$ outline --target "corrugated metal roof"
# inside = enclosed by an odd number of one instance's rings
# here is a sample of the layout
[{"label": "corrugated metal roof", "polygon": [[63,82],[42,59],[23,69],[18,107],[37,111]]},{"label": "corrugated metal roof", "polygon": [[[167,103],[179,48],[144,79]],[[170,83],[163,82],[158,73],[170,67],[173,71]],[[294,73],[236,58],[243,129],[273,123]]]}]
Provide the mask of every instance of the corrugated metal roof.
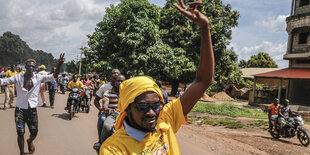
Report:
[{"label": "corrugated metal roof", "polygon": [[245,78],[249,78],[253,79],[255,77],[252,75],[264,73],[272,71],[280,70],[282,68],[244,68],[242,69],[241,70],[243,74],[244,79]]},{"label": "corrugated metal roof", "polygon": [[284,68],[286,69],[282,69],[265,73],[257,74],[253,75],[254,77],[271,78],[288,79],[310,79],[310,69],[304,68]]}]

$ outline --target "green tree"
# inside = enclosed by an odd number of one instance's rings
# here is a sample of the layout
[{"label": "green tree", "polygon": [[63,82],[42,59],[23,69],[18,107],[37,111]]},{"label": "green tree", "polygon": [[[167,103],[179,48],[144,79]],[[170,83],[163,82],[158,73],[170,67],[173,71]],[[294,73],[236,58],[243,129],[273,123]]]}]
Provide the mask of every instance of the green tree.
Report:
[{"label": "green tree", "polygon": [[240,61],[238,65],[240,68],[247,68],[247,61],[243,59],[241,60]]},{"label": "green tree", "polygon": [[269,53],[260,52],[256,55],[250,56],[252,57],[248,60],[247,65],[248,67],[259,68],[277,68],[278,66],[275,62],[268,54]]},{"label": "green tree", "polygon": [[[200,30],[198,26],[187,19],[172,7],[173,0],[168,0],[166,6],[161,9],[155,5],[151,5],[147,0],[123,0],[116,6],[112,5],[106,9],[106,13],[101,22],[97,24],[95,31],[92,35],[88,35],[89,40],[88,43],[89,49],[83,51],[86,58],[85,61],[92,66],[96,72],[100,72],[108,74],[112,68],[119,68],[127,77],[139,75],[149,75],[155,78],[171,82],[174,85],[172,94],[176,92],[177,88],[179,82],[188,83],[193,80],[199,58],[200,36]],[[199,8],[203,13],[207,15],[210,21],[213,46],[216,60],[216,69],[215,80],[227,83],[234,81],[239,81],[224,76],[229,74],[232,77],[240,77],[233,74],[238,72],[238,66],[235,58],[236,54],[231,50],[226,50],[226,46],[231,38],[232,28],[236,26],[239,15],[238,11],[232,11],[230,5],[225,5],[219,0],[203,0],[204,4]],[[221,65],[222,57],[230,61],[227,66]],[[226,74],[219,74],[226,71],[230,73]]]},{"label": "green tree", "polygon": [[26,42],[22,40],[19,36],[14,34],[10,32],[6,32],[1,36],[0,37],[0,65],[3,66],[10,66],[11,64],[15,64],[15,65],[19,64],[24,65],[25,60],[32,58],[36,60],[38,65],[44,64],[48,69],[50,69],[58,63],[58,60],[54,58],[52,54],[51,53],[47,53],[41,50],[33,50],[28,46]]},{"label": "green tree", "polygon": [[161,37],[162,32],[160,30],[158,24],[160,21],[160,8],[154,5],[152,5],[146,0],[122,0],[120,4],[106,9],[106,13],[102,21],[98,23],[94,33],[88,36],[89,40],[88,44],[91,50],[84,50],[87,63],[92,65],[97,72],[102,72],[109,75],[110,70],[114,68],[119,68],[127,77],[139,75],[149,75],[155,78],[159,78],[163,75],[171,77],[180,77],[180,70],[186,69],[189,70],[194,70],[195,67],[184,54],[184,50],[180,48],[173,48],[162,42]]},{"label": "green tree", "polygon": [[[231,39],[232,32],[232,28],[238,25],[237,21],[239,17],[238,11],[233,11],[229,4],[225,5],[221,0],[202,0],[203,4],[199,9],[203,14],[207,15],[210,22],[211,30],[211,34],[214,52],[215,60],[215,81],[222,83],[232,83],[236,81],[240,82],[242,79],[240,75],[240,71],[237,65],[237,56],[233,50],[226,50],[226,47],[229,43],[228,39]],[[173,0],[167,0],[167,3],[163,9],[162,9],[160,26],[164,33],[162,37],[164,42],[171,46],[173,48],[181,48],[185,50],[185,56],[191,59],[189,61],[197,66],[199,61],[200,30],[198,26],[188,20],[184,20],[184,17],[176,10],[172,6],[175,1]],[[182,82],[184,83],[191,82],[194,77],[195,70],[185,71],[181,71],[181,76],[177,78],[173,79],[174,83],[172,83],[174,88],[178,86],[178,82]],[[184,3],[189,2],[189,0],[185,0]]]}]

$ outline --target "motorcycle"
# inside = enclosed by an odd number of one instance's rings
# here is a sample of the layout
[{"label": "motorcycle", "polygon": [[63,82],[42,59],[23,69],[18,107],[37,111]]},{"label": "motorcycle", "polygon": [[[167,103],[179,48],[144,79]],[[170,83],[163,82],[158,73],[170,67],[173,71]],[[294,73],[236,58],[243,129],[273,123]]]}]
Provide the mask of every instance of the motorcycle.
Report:
[{"label": "motorcycle", "polygon": [[63,79],[60,84],[60,89],[63,95],[64,94],[65,94],[66,89],[67,87],[68,81],[65,79]]},{"label": "motorcycle", "polygon": [[[111,108],[111,109],[110,113],[109,111],[100,111],[98,115],[99,116],[103,113],[107,114],[106,115],[105,119],[106,118],[110,115],[114,116],[115,118],[116,120],[116,118],[119,114],[119,110],[117,110],[117,106],[116,105],[112,105],[110,106],[109,104],[109,108]],[[100,148],[101,144],[105,141],[103,141],[103,137],[104,127],[102,127],[101,135],[100,138],[99,142],[98,142],[93,145],[93,149],[95,149],[98,155],[99,153]],[[115,129],[113,126],[110,131],[110,136],[115,133]]]},{"label": "motorcycle", "polygon": [[310,141],[309,142],[309,137],[306,130],[303,126],[304,126],[304,122],[301,116],[297,114],[294,114],[294,116],[290,117],[286,120],[286,123],[282,130],[280,132],[280,124],[278,123],[277,122],[276,127],[274,124],[274,120],[271,121],[273,126],[274,126],[270,133],[273,138],[279,139],[280,137],[287,138],[291,138],[296,136],[297,133],[297,137],[301,144],[306,147],[309,145]]},{"label": "motorcycle", "polygon": [[75,114],[76,113],[79,111],[80,100],[80,96],[81,90],[77,89],[79,88],[73,87],[75,88],[72,88],[70,93],[69,96],[67,103],[67,107],[66,110],[68,111],[69,115],[69,120],[71,120]]},{"label": "motorcycle", "polygon": [[88,113],[90,109],[90,105],[89,102],[91,101],[90,98],[90,89],[88,88],[84,88],[86,89],[82,92],[81,93],[80,95],[81,99],[81,104],[80,106],[83,112],[85,110],[86,113]]}]

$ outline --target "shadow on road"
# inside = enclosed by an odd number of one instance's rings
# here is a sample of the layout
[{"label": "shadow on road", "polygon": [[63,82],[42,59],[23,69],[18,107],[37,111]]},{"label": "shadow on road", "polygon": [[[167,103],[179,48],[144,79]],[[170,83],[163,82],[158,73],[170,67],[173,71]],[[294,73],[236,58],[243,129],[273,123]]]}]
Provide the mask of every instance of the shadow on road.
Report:
[{"label": "shadow on road", "polygon": [[289,141],[281,139],[277,139],[270,137],[260,136],[256,136],[259,137],[270,140],[274,141],[278,141],[283,143],[296,145],[297,146],[302,146],[299,144],[293,143]]},{"label": "shadow on road", "polygon": [[[53,114],[50,116],[60,118],[64,120],[69,120],[69,114],[67,113],[64,113],[60,114]],[[74,117],[75,117],[75,116],[74,115]]]}]

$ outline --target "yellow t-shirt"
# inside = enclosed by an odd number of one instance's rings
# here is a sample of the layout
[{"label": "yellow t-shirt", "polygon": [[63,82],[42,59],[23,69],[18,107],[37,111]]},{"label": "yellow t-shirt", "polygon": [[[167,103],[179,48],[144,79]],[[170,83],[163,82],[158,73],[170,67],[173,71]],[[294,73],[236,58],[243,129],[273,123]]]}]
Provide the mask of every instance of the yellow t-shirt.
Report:
[{"label": "yellow t-shirt", "polygon": [[24,71],[20,71],[22,72],[17,72],[17,74],[24,74]]},{"label": "yellow t-shirt", "polygon": [[[16,71],[12,72],[13,71],[9,70],[5,72],[5,76],[8,78],[9,78],[17,74],[17,72]],[[13,84],[9,84],[11,85],[7,85],[10,86],[16,86]]]},{"label": "yellow t-shirt", "polygon": [[71,81],[70,81],[68,85],[68,88],[72,88],[77,87],[78,89],[82,89],[84,86],[82,82],[80,81],[75,81],[77,82]]},{"label": "yellow t-shirt", "polygon": [[123,127],[117,131],[103,143],[100,149],[100,155],[121,154],[127,155],[128,154],[141,154],[145,155],[150,154],[160,154],[165,152],[171,155],[176,155],[180,154],[179,148],[175,134],[181,126],[183,124],[187,121],[187,118],[183,116],[183,111],[181,103],[179,98],[172,101],[165,105],[158,119],[157,126],[157,131],[147,133],[147,134],[141,142],[133,138],[128,135]]}]

